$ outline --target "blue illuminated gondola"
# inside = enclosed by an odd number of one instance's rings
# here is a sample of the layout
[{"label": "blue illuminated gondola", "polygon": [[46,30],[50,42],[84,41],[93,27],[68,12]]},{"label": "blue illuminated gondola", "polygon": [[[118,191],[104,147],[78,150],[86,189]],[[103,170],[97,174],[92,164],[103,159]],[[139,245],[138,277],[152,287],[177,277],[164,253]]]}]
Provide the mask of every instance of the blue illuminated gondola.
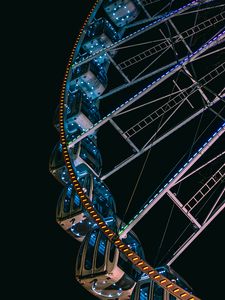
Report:
[{"label": "blue illuminated gondola", "polygon": [[100,114],[97,105],[88,99],[79,91],[77,93],[73,94],[69,94],[67,106],[67,112],[65,122],[65,128],[66,132],[70,134],[76,132],[76,131],[81,132],[87,129],[88,129],[100,119]]},{"label": "blue illuminated gondola", "polygon": [[[74,190],[72,185],[66,187],[60,196],[57,207],[57,212],[56,219],[60,226],[75,238],[81,242],[85,236],[88,232],[96,227],[95,223],[91,219],[89,215],[82,207],[80,200],[78,196]],[[91,174],[86,174],[79,178],[80,183],[83,189],[87,196],[93,204],[94,207],[105,221],[109,227],[115,227],[116,213],[114,200],[105,184]]]},{"label": "blue illuminated gondola", "polygon": [[[78,176],[87,173],[91,172],[99,177],[101,171],[102,165],[102,161],[101,157],[100,152],[91,138],[87,137],[81,141],[76,144],[71,150],[71,161],[75,169]],[[70,184],[70,181],[68,173],[63,157],[62,152],[62,148],[59,142],[55,147],[51,155],[49,165],[49,169],[52,174],[58,181],[64,185]]]},{"label": "blue illuminated gondola", "polygon": [[62,153],[62,147],[60,143],[57,143],[52,152],[49,162],[49,169],[52,174],[61,184],[66,185],[70,184],[70,180],[68,172],[66,167],[65,164]]},{"label": "blue illuminated gondola", "polygon": [[[111,24],[110,22],[103,18],[96,20],[88,27],[84,42],[83,41],[82,47],[84,51],[90,54],[92,54],[104,48],[105,48],[118,40],[121,36],[121,34],[117,32]],[[108,62],[109,64],[109,60],[106,53],[102,55],[101,55],[96,58],[95,59],[96,63],[103,64],[107,67]],[[115,55],[116,52],[117,51],[113,50],[109,52],[111,56]]]},{"label": "blue illuminated gondola", "polygon": [[97,176],[99,176],[101,172],[102,166],[102,160],[100,152],[93,140],[91,138],[87,137],[76,144],[75,145],[71,150],[71,158],[75,168],[78,176],[79,176],[84,173],[88,173],[91,172]]},{"label": "blue illuminated gondola", "polygon": [[90,100],[96,99],[98,97],[104,92],[107,86],[108,81],[105,68],[96,62],[92,61],[91,61],[73,69],[72,77],[70,83],[70,93],[74,93],[79,90],[83,92]]},{"label": "blue illuminated gondola", "polygon": [[[127,259],[125,255],[119,252],[119,251],[107,238],[99,229],[96,229],[87,235],[82,244],[77,258],[76,267],[76,278],[87,290],[96,296],[101,299],[106,298],[112,298],[129,299],[137,281],[139,280],[142,274],[140,270],[136,269],[134,265]],[[138,239],[133,232],[130,232],[124,242],[141,257],[144,258],[143,250]]]},{"label": "blue illuminated gondola", "polygon": [[[73,134],[74,138],[79,135],[85,130],[90,128],[93,124],[97,123],[100,119],[99,107],[98,102],[91,101],[79,91],[73,94],[69,93],[67,100],[67,103],[65,107],[65,130],[67,135]],[[59,107],[57,107],[53,121],[55,127],[59,132]]]},{"label": "blue illuminated gondola", "polygon": [[115,25],[119,27],[122,27],[133,21],[138,15],[140,11],[137,2],[134,0],[107,0],[109,1],[105,1],[104,8],[105,11],[108,16]]}]

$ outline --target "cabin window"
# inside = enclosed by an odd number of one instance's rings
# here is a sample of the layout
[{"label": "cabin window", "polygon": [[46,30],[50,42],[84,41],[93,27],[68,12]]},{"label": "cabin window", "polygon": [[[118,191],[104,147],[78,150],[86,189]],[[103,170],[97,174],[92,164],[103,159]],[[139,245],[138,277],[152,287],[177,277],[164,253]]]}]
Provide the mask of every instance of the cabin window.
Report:
[{"label": "cabin window", "polygon": [[96,268],[99,268],[104,264],[105,254],[107,242],[107,238],[105,236],[101,236],[103,237],[101,238],[99,243],[97,257],[96,264]]},{"label": "cabin window", "polygon": [[148,284],[143,284],[140,289],[139,299],[142,300],[148,300],[149,298],[149,293],[150,283],[146,283]]},{"label": "cabin window", "polygon": [[115,249],[116,249],[114,244],[111,244],[110,250],[110,254],[109,258],[110,262],[113,262],[115,253]]},{"label": "cabin window", "polygon": [[81,261],[84,247],[84,243],[82,243],[78,254],[77,269],[79,270],[81,266]]},{"label": "cabin window", "polygon": [[70,212],[70,206],[71,200],[68,196],[67,194],[64,200],[64,212],[66,213]]},{"label": "cabin window", "polygon": [[92,233],[89,239],[89,244],[88,242],[87,249],[85,263],[85,269],[90,270],[92,268],[93,258],[94,251],[96,240],[96,232],[94,233]]},{"label": "cabin window", "polygon": [[80,206],[80,199],[78,195],[76,193],[74,196],[74,209],[75,209]]},{"label": "cabin window", "polygon": [[135,267],[124,255],[120,253],[119,258],[118,264],[121,269],[129,276],[133,279],[133,280],[138,281],[138,279],[140,279],[142,273],[138,270]]}]

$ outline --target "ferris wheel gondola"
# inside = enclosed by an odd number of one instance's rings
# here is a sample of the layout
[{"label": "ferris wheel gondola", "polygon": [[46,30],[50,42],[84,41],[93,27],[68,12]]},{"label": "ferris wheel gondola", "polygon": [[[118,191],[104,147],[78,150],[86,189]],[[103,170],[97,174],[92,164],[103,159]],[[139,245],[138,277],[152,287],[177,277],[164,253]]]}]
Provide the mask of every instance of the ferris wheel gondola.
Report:
[{"label": "ferris wheel gondola", "polygon": [[[73,51],[66,74],[59,110],[59,122],[54,122],[60,133],[60,142],[55,148],[50,160],[50,171],[65,187],[58,203],[57,212],[57,222],[74,238],[82,242],[76,265],[76,278],[89,292],[101,299],[109,298],[118,299],[173,299],[198,300],[184,280],[169,267],[178,257],[223,209],[225,205],[222,199],[224,192],[221,183],[225,175],[225,166],[220,160],[224,153],[216,153],[214,158],[201,159],[203,155],[220,139],[225,130],[223,109],[220,104],[224,99],[224,86],[220,79],[225,70],[225,65],[221,57],[205,72],[201,70],[201,62],[210,59],[210,55],[221,52],[225,36],[223,28],[224,12],[220,12],[220,5],[214,7],[210,1],[195,0],[182,6],[174,1],[159,10],[152,16],[146,7],[157,1],[115,0],[97,1],[78,40],[77,51]],[[191,152],[179,161],[180,166],[167,182],[163,179],[158,188],[129,222],[125,223],[116,216],[116,208],[112,193],[103,181],[126,166],[159,143],[163,141],[190,122],[201,117],[208,112],[207,121],[199,139],[208,131],[208,139],[199,144],[195,153]],[[146,262],[141,245],[136,236],[131,230],[164,197],[169,198],[193,226],[194,232],[167,261],[167,265],[158,266],[154,268]],[[107,172],[102,175],[102,159],[99,147],[99,129],[106,124],[110,124],[132,150],[132,154]],[[211,164],[214,159],[219,161],[218,169],[214,169],[208,181],[201,186],[188,198],[177,196],[177,185],[184,181],[203,168]],[[194,18],[194,24],[186,24],[178,30],[177,23],[173,18],[181,16],[186,20],[186,14],[190,13],[195,17],[195,8],[198,13],[203,12],[203,18],[198,22]],[[199,215],[203,197],[209,202],[208,195],[217,187],[215,199],[206,216],[199,220]],[[101,100],[114,97],[120,95],[109,113],[101,116],[100,111]],[[125,49],[132,49],[131,56],[121,55],[122,61],[117,62],[117,57]],[[143,41],[144,35],[152,29],[152,41]],[[124,115],[132,115],[128,124],[120,118]],[[146,140],[146,130],[152,126],[152,136]],[[201,102],[195,103],[192,96],[201,95]],[[204,10],[210,10],[208,19],[204,20]],[[123,91],[127,97],[122,102],[118,102]],[[151,103],[144,97],[152,91]],[[202,165],[193,170],[193,166],[200,161]],[[153,108],[144,112],[142,107],[150,107],[150,103]],[[135,104],[141,98],[145,99],[141,105]],[[137,47],[144,47],[140,52],[136,54]],[[140,132],[144,133],[140,139],[136,138]],[[195,141],[188,151],[193,151]],[[217,79],[217,87],[211,85]],[[201,34],[208,29],[203,39]],[[117,86],[110,84],[115,79]],[[183,109],[184,104],[188,103],[188,108]],[[113,72],[117,72],[119,78],[116,78]],[[213,122],[211,133],[208,129]],[[140,118],[141,108],[144,116]]]},{"label": "ferris wheel gondola", "polygon": [[[83,240],[87,233],[96,228],[96,224],[90,219],[88,214],[83,208],[80,200],[78,195],[71,184],[63,190],[58,201],[56,219],[59,225],[71,235],[79,241]],[[116,211],[115,202],[107,186],[91,173],[85,173],[80,175],[79,179],[82,184],[83,189],[88,196],[94,207],[98,212],[104,220],[108,226],[112,228],[116,228]]]}]

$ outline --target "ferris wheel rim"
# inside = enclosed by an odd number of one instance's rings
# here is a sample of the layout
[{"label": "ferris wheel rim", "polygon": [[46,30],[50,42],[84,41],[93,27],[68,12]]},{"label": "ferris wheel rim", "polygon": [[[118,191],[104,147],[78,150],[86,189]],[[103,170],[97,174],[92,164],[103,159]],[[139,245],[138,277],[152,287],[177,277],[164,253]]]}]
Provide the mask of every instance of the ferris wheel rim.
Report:
[{"label": "ferris wheel rim", "polygon": [[[77,179],[70,160],[64,126],[64,113],[65,107],[64,103],[65,97],[65,91],[68,77],[73,60],[77,45],[79,43],[81,34],[85,31],[85,28],[89,19],[94,11],[98,3],[103,1],[97,0],[93,6],[79,34],[74,47],[71,54],[66,70],[61,93],[60,99],[59,116],[60,138],[61,143],[63,151],[64,160],[70,176],[72,182],[75,190],[80,198],[83,208],[88,212],[91,217],[99,226],[102,231],[113,244],[123,253],[130,253],[126,244],[122,242],[122,241],[117,234],[107,227],[105,222],[101,219],[97,212],[91,204],[89,200],[82,190],[82,187]],[[190,294],[189,298],[188,298],[183,294],[188,292],[183,290],[177,285],[173,283],[166,279],[156,271],[144,261],[137,256],[133,250],[131,256],[126,255],[130,261],[143,272],[145,272],[149,277],[163,288],[167,287],[168,291],[179,299],[190,299],[196,300],[200,299]],[[123,251],[126,249],[128,249],[126,252]],[[97,221],[95,220],[100,219]]]}]

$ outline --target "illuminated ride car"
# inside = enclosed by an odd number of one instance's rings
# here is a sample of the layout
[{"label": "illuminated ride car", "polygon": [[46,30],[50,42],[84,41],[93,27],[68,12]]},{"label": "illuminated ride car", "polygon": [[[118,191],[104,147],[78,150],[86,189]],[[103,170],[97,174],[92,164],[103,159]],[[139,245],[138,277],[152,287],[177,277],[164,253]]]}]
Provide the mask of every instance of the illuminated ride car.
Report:
[{"label": "illuminated ride car", "polygon": [[[92,232],[88,233],[79,250],[76,263],[76,278],[83,287],[100,299],[112,298],[125,299],[129,299],[135,286],[137,281],[141,278],[142,272],[135,267],[126,257],[126,256],[117,249],[99,229],[94,229]],[[136,235],[131,231],[124,240],[127,245],[141,257],[144,258],[144,253],[141,245]]]},{"label": "illuminated ride car", "polygon": [[[88,213],[84,210],[82,206],[79,198],[77,194],[73,188],[72,184],[65,188],[59,198],[57,208],[56,219],[59,225],[77,240],[82,241],[88,232],[97,227],[90,217]],[[86,173],[78,179],[85,193],[92,203],[94,207],[105,221],[109,227],[115,227],[116,213],[115,203],[113,198],[109,190],[106,185],[91,173]]]},{"label": "illuminated ride car", "polygon": [[71,93],[75,93],[79,90],[91,100],[95,99],[101,95],[105,90],[107,86],[108,82],[108,81],[105,68],[92,60],[92,61],[84,64],[73,69],[72,76],[70,82],[70,87],[69,89]]},{"label": "illuminated ride car", "polygon": [[[102,161],[99,149],[98,149],[93,140],[88,137],[81,141],[76,144],[71,150],[71,161],[75,169],[78,177],[82,174],[90,172],[97,176],[99,176],[101,172],[102,165]],[[69,175],[63,158],[62,151],[62,147],[59,142],[55,147],[51,155],[49,165],[49,169],[53,176],[61,183],[65,186],[69,185],[70,183]]]},{"label": "illuminated ride car", "polygon": [[[176,300],[176,296],[170,295],[158,285],[151,280],[148,276],[144,275],[138,282],[131,297],[131,300],[150,300],[148,299],[156,300],[160,300],[164,299],[169,300]],[[156,270],[161,274],[169,279],[173,282],[177,284],[182,288],[187,291],[192,293],[192,289],[188,283],[178,274],[170,267],[166,265],[165,266],[157,267]]]},{"label": "illuminated ride car", "polygon": [[[122,31],[116,31],[115,29],[109,21],[104,18],[99,18],[101,19],[96,20],[88,27],[82,47],[85,52],[89,54],[93,54],[100,50],[109,46],[115,42],[119,40],[119,39],[122,35]],[[108,65],[110,61],[109,60],[106,53],[102,55],[99,55],[95,60],[98,64],[102,65],[102,64],[107,68]],[[113,50],[109,52],[112,57],[116,54],[116,50]]]},{"label": "illuminated ride car", "polygon": [[139,7],[136,1],[132,0],[108,0],[104,5],[104,9],[106,13],[111,20],[116,26],[121,27],[125,26],[126,25],[135,20],[139,13],[140,12]]}]

